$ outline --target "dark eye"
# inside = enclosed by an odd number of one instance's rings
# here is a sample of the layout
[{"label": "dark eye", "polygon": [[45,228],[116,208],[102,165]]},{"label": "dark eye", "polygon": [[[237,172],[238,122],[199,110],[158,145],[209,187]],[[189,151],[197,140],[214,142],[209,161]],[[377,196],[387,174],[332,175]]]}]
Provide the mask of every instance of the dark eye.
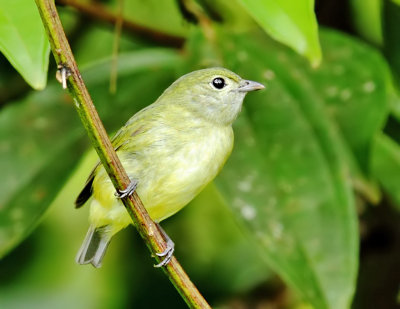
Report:
[{"label": "dark eye", "polygon": [[212,84],[216,89],[221,89],[225,87],[226,85],[225,80],[222,78],[218,77],[213,79]]}]

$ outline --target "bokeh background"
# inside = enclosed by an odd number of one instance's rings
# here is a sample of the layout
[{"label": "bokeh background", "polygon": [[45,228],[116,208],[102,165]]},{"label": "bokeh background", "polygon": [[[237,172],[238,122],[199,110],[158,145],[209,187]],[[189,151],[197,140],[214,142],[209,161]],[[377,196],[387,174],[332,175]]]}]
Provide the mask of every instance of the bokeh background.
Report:
[{"label": "bokeh background", "polygon": [[[59,13],[83,77],[106,128],[111,135],[137,111],[153,102],[177,77],[196,69],[217,65],[232,69],[244,78],[258,81],[266,85],[266,90],[248,95],[242,112],[235,124],[236,143],[232,156],[220,176],[183,210],[162,224],[176,244],[176,256],[210,304],[217,308],[389,308],[399,308],[400,258],[400,101],[398,93],[400,66],[400,3],[395,0],[348,0],[289,1],[129,0],[57,0]],[[0,33],[1,50],[0,65],[0,308],[186,308],[185,304],[163,273],[151,265],[155,262],[132,226],[113,238],[101,269],[76,265],[74,259],[88,227],[88,207],[76,210],[73,203],[97,159],[73,106],[73,100],[54,78],[57,69],[45,39],[38,44],[33,24],[42,26],[33,1],[0,2]],[[42,60],[33,63],[38,67],[18,64],[12,49],[20,39],[7,20],[26,25],[24,29],[26,48],[32,47]],[[124,21],[120,30],[110,20]]]}]

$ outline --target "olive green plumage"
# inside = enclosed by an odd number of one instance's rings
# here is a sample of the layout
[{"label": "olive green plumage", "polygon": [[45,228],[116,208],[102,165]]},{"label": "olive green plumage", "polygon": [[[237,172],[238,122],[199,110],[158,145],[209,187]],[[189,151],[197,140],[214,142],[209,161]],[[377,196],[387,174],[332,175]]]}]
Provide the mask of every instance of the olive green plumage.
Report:
[{"label": "olive green plumage", "polygon": [[[243,100],[247,92],[264,88],[261,84],[244,80],[229,70],[221,68],[212,68],[192,72],[177,79],[154,103],[135,114],[116,134],[112,140],[113,145],[130,179],[138,182],[137,192],[152,219],[158,222],[174,214],[194,198],[220,171],[232,150],[233,144],[232,124],[241,110]],[[120,201],[114,194],[115,190],[102,165],[97,165],[76,201],[77,208],[81,206],[92,196],[90,204],[90,219],[91,227],[84,243],[77,257],[77,262],[81,264],[91,263],[98,268],[108,244],[113,235],[131,223],[131,219]]]}]

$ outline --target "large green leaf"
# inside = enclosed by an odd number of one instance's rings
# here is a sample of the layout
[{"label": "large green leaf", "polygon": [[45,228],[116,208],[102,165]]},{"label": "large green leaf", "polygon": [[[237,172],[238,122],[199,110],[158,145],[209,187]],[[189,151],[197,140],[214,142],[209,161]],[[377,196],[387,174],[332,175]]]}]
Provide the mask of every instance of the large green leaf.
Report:
[{"label": "large green leaf", "polygon": [[[260,240],[270,261],[282,276],[313,303],[316,308],[348,308],[354,291],[357,269],[358,247],[358,233],[353,198],[350,191],[349,172],[358,172],[352,154],[364,165],[370,158],[363,153],[369,153],[374,135],[381,127],[388,113],[389,85],[387,66],[376,51],[341,34],[329,31],[321,31],[321,42],[325,59],[318,70],[311,70],[299,57],[282,48],[269,46],[261,40],[235,40],[237,48],[228,63],[243,75],[248,74],[255,80],[265,80],[267,91],[248,97],[246,105],[246,120],[239,121],[237,142],[232,161],[228,166],[225,184],[219,183],[227,198],[244,218],[251,230]],[[235,183],[233,174],[229,174],[229,166],[241,167]]]},{"label": "large green leaf", "polygon": [[287,0],[265,0],[261,1],[255,0],[239,0],[247,10],[267,33],[276,40],[289,46],[302,55],[306,56],[310,60],[312,65],[315,66],[319,64],[321,60],[321,51],[318,36],[318,27],[314,11],[314,0],[299,0],[295,1]]},{"label": "large green leaf", "polygon": [[245,105],[245,115],[237,123],[236,145],[231,159],[217,182],[225,197],[244,220],[250,231],[259,241],[269,261],[287,282],[300,292],[317,308],[348,308],[355,288],[358,252],[358,234],[354,200],[351,193],[350,173],[358,172],[352,153],[364,164],[369,158],[363,152],[369,153],[373,137],[382,125],[388,112],[388,74],[386,64],[375,51],[339,33],[321,31],[321,42],[324,54],[324,60],[319,69],[313,70],[293,53],[278,46],[269,44],[260,38],[254,40],[238,37],[232,38],[224,47],[226,64],[245,77],[266,82],[267,90],[257,94],[250,94]]},{"label": "large green leaf", "polygon": [[[268,90],[262,93],[250,95],[245,105],[245,115],[237,123],[236,145],[233,155],[218,181],[219,188],[234,209],[244,220],[247,226],[262,248],[268,260],[278,273],[317,308],[347,308],[353,295],[357,268],[358,244],[357,224],[343,143],[325,109],[324,102],[311,77],[298,68],[295,54],[268,50],[266,46],[245,40],[239,40],[235,42],[252,61],[237,62],[232,56],[228,63],[244,76],[261,81],[267,79]],[[331,39],[326,34],[324,39]]]},{"label": "large green leaf", "polygon": [[38,89],[42,89],[46,86],[49,53],[50,49],[38,11],[34,1],[28,0],[0,0],[0,50],[7,58],[14,67],[33,88]]},{"label": "large green leaf", "polygon": [[[0,114],[0,139],[1,143],[0,164],[2,175],[0,182],[2,193],[0,199],[0,257],[5,254],[19,243],[34,227],[55,196],[81,155],[83,148],[87,146],[87,138],[72,105],[72,99],[63,92],[58,82],[52,82],[45,91],[34,93],[22,101],[8,106]],[[139,108],[149,104],[162,92],[173,79],[175,74],[172,68],[177,65],[179,58],[175,51],[153,49],[121,55],[119,59],[118,68],[121,73],[117,95],[111,95],[108,91],[108,84],[110,61],[98,63],[82,72],[84,78],[100,113],[111,132],[119,127]],[[148,70],[152,70],[152,74],[147,74]]]},{"label": "large green leaf", "polygon": [[310,69],[307,63],[293,52],[266,39],[264,35],[231,35],[225,32],[220,33],[217,49],[202,43],[198,36],[193,37],[189,45],[192,57],[189,61],[190,66],[197,62],[198,67],[223,61],[225,66],[239,73],[242,77],[264,82],[268,88],[263,92],[248,94],[242,114],[235,124],[236,144],[232,155],[216,182],[225,200],[244,223],[251,236],[257,241],[270,264],[287,282],[317,308],[348,308],[354,292],[358,265],[358,229],[351,178],[367,182],[357,165],[368,159],[361,151],[369,151],[372,138],[382,125],[388,110],[387,86],[388,76],[385,63],[374,50],[339,33],[328,31],[321,31],[321,42],[325,57],[319,69]]}]

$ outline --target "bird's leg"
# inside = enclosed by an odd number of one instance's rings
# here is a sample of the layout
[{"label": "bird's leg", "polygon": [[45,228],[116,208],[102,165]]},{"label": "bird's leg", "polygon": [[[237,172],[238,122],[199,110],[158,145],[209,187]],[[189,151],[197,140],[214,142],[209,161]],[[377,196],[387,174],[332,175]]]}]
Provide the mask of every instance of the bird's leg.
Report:
[{"label": "bird's leg", "polygon": [[[159,223],[156,223],[156,224],[160,231],[163,237],[167,244],[166,248],[163,252],[155,254],[160,257],[164,257],[164,259],[158,264],[154,265],[154,267],[162,267],[168,264],[173,256],[175,244],[174,243],[164,230]],[[118,191],[114,193],[116,197],[121,199],[128,196],[132,195],[135,190],[136,190],[138,183],[136,180],[131,180],[130,184],[128,185],[126,189],[122,190],[116,190]]]},{"label": "bird's leg", "polygon": [[167,244],[167,245],[166,249],[162,252],[160,253],[156,253],[156,255],[160,257],[164,257],[164,259],[158,264],[154,265],[155,268],[166,266],[170,261],[173,255],[174,251],[175,244],[160,225],[159,223],[156,223],[157,226],[161,232],[161,233]]},{"label": "bird's leg", "polygon": [[117,198],[121,199],[126,197],[132,195],[135,190],[136,190],[138,183],[136,180],[131,180],[130,184],[128,185],[126,189],[122,190],[118,190],[114,193]]}]

